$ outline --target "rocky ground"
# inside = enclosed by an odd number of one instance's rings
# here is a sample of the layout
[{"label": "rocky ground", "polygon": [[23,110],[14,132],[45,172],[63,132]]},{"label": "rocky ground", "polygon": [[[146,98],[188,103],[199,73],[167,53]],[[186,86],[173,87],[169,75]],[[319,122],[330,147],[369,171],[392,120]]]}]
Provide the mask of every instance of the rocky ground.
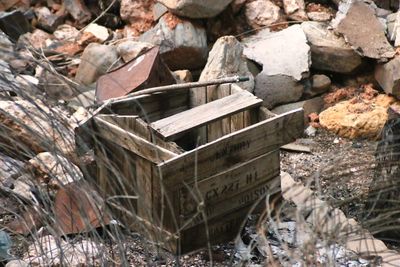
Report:
[{"label": "rocky ground", "polygon": [[[0,2],[0,222],[0,260],[20,259],[24,261],[10,262],[7,266],[45,265],[50,266],[110,265],[227,266],[235,265],[312,266],[366,266],[385,265],[388,256],[397,255],[391,265],[399,263],[395,242],[387,243],[393,251],[362,228],[369,224],[365,216],[369,193],[376,187],[376,145],[382,137],[382,131],[390,116],[396,120],[400,106],[399,75],[400,16],[398,2],[387,0],[328,1],[278,0],[160,0],[156,1],[112,0],[10,0]],[[257,96],[272,113],[280,114],[299,108],[304,108],[304,136],[281,150],[281,170],[291,175],[292,181],[283,174],[282,187],[301,188],[309,198],[322,205],[322,210],[284,191],[274,215],[258,214],[252,216],[237,240],[177,258],[136,233],[128,230],[105,212],[106,201],[86,179],[97,159],[93,153],[79,154],[81,143],[77,142],[75,132],[103,101],[151,87],[197,81],[202,82],[238,75],[249,79],[237,85]],[[352,239],[341,230],[350,225],[358,230],[351,234],[361,235],[385,252],[374,253],[349,243]],[[67,225],[65,203],[79,203],[91,217],[90,224],[77,215],[77,221],[72,228]],[[191,96],[191,105],[196,106],[203,101],[201,93],[194,91]],[[393,164],[390,179],[395,180],[394,173],[398,166]],[[321,211],[328,220],[327,226],[320,218]],[[396,133],[387,128],[388,137],[392,138]],[[339,223],[331,223],[334,218],[345,219]],[[339,230],[328,225],[339,224]],[[222,91],[222,86],[213,89]]]}]

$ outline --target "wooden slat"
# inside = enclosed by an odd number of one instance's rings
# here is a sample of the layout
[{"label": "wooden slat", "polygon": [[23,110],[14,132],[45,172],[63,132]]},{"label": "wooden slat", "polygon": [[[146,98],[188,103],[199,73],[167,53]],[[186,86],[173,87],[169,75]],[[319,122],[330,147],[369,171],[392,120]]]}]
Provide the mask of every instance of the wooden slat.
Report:
[{"label": "wooden slat", "polygon": [[250,92],[243,91],[218,100],[216,100],[205,105],[199,106],[164,119],[151,123],[150,126],[166,139],[173,139],[181,134],[206,124],[239,112],[262,104],[262,100],[249,93]]},{"label": "wooden slat", "polygon": [[[191,192],[184,192],[190,190],[196,195],[200,193],[204,201],[208,204],[212,204],[214,203],[245,191],[255,186],[255,183],[264,182],[270,178],[279,175],[280,171],[279,152],[278,150],[274,151],[260,156],[243,163],[236,165],[229,169],[198,182],[193,182],[186,186],[177,185],[180,187],[180,193],[187,195]],[[191,198],[187,199],[180,199],[181,207],[186,206],[186,201],[194,201],[194,199]],[[185,208],[181,208],[180,213],[184,215],[188,214],[192,211],[185,211]]]},{"label": "wooden slat", "polygon": [[[252,201],[258,191],[256,190],[265,186],[272,190],[272,178],[277,177],[280,172],[279,151],[277,150],[251,160],[242,164],[237,165],[226,171],[188,186],[184,186],[179,190],[180,198],[180,210],[181,218],[185,220],[197,212],[198,200],[202,199],[205,204],[205,212],[209,218],[225,213],[242,206],[247,205],[249,201]],[[249,193],[245,192],[254,189]]]},{"label": "wooden slat", "polygon": [[199,147],[197,149],[184,153],[173,159],[167,161],[159,165],[165,184],[173,185],[183,181],[190,183],[197,177],[199,181],[204,178],[210,176],[227,169],[235,165],[274,150],[285,144],[292,142],[297,138],[301,136],[303,132],[303,109],[298,109],[261,122],[236,132],[223,137],[215,141]]},{"label": "wooden slat", "polygon": [[94,120],[96,128],[97,134],[109,141],[114,143],[154,163],[160,163],[178,155],[156,145],[155,145],[148,141],[113,124],[108,122],[103,119],[95,117]]},{"label": "wooden slat", "polygon": [[[207,142],[213,141],[227,134],[231,133],[230,117],[213,122],[207,125]],[[230,84],[225,84],[218,86],[209,86],[207,89],[207,103],[226,97],[231,95]]]},{"label": "wooden slat", "polygon": [[151,142],[156,145],[166,149],[176,154],[181,154],[185,151],[176,144],[177,143],[162,140],[161,138],[151,133],[148,124],[142,120],[139,116],[118,115],[112,114],[100,114],[96,117],[106,120],[108,122],[120,127],[124,130],[130,131],[131,132],[146,140]]}]

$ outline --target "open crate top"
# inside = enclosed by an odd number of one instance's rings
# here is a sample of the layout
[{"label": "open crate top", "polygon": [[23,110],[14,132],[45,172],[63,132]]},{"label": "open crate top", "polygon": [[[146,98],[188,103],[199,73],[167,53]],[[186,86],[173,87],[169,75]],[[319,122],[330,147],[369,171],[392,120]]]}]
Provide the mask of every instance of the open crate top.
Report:
[{"label": "open crate top", "polygon": [[[185,231],[200,231],[204,225],[204,218],[196,213],[199,200],[204,199],[205,213],[210,224],[210,231],[215,233],[215,237],[211,237],[214,242],[221,241],[224,233],[237,228],[252,204],[271,188],[271,181],[280,174],[278,147],[293,141],[303,133],[303,111],[300,109],[276,116],[262,106],[262,100],[233,84],[221,86],[219,95],[207,103],[192,108],[190,91],[186,89],[177,91],[144,95],[104,106],[99,110],[77,130],[78,138],[83,138],[88,143],[106,145],[111,153],[102,156],[101,149],[97,149],[96,157],[106,157],[122,169],[131,164],[137,164],[135,178],[128,177],[132,174],[125,174],[124,178],[129,185],[134,179],[137,187],[145,186],[147,193],[139,197],[136,206],[138,215],[171,233],[181,232],[180,241],[191,245],[184,250],[204,246],[204,238],[192,239]],[[99,171],[99,182],[109,195],[119,195],[109,182],[120,177],[111,178],[110,172]],[[119,149],[129,152],[134,163],[126,162],[126,156],[121,157],[111,152]],[[158,223],[154,223],[159,217],[165,218]],[[168,197],[168,205],[161,203]],[[140,189],[131,194],[140,195]],[[174,246],[172,250],[183,250]]]}]

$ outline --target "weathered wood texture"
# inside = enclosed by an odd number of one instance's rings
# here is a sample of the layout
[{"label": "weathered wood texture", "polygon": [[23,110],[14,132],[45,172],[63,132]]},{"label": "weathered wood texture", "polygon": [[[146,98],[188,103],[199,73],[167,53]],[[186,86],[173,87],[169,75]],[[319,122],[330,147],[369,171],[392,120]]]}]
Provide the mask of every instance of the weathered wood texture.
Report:
[{"label": "weathered wood texture", "polygon": [[[262,100],[245,91],[243,91],[231,95],[194,108],[157,121],[150,124],[150,126],[160,134],[164,138],[170,140],[190,130],[195,129],[206,124],[228,116],[256,106],[260,106],[262,104]],[[228,120],[227,124],[230,132],[230,123]]]},{"label": "weathered wood texture", "polygon": [[[234,239],[254,203],[265,203],[265,196],[279,192],[278,179],[280,168],[278,150],[280,146],[293,141],[303,134],[303,113],[301,109],[276,116],[260,105],[260,100],[234,85],[224,85],[213,91],[209,90],[208,104],[187,111],[187,93],[173,92],[177,99],[167,94],[158,94],[154,96],[141,96],[136,99],[103,107],[97,115],[86,123],[84,127],[91,128],[97,141],[96,156],[103,159],[102,164],[98,165],[99,185],[107,193],[107,197],[117,197],[120,193],[135,196],[135,200],[117,199],[130,215],[122,217],[126,226],[135,225],[135,229],[153,240],[176,253],[187,252],[206,246],[209,235],[211,243]],[[177,145],[185,138],[189,144],[197,137],[192,135],[195,128],[205,130],[206,138],[205,143],[198,147],[186,146],[186,153]],[[166,139],[184,135],[175,142],[167,141],[154,132],[154,128],[161,131]],[[147,108],[151,113],[144,114]],[[163,101],[167,103],[164,108]]]},{"label": "weathered wood texture", "polygon": [[154,163],[159,163],[165,160],[170,159],[178,155],[177,154],[156,145],[143,138],[138,136],[115,125],[106,121],[99,117],[95,117],[94,120],[95,124],[95,128],[98,135],[105,139],[118,145]]},{"label": "weathered wood texture", "polygon": [[279,151],[274,151],[269,153],[235,166],[234,167],[203,180],[199,182],[194,182],[187,186],[182,186],[179,191],[179,198],[181,226],[197,212],[200,202],[205,203],[205,213],[208,219],[221,215],[229,213],[234,210],[252,203],[275,186],[278,184],[273,182],[280,172]]},{"label": "weathered wood texture", "polygon": [[159,166],[165,183],[170,186],[179,183],[183,181],[188,182],[198,179],[199,181],[220,171],[231,167],[238,163],[243,162],[279,148],[282,145],[292,142],[303,134],[303,110],[299,109],[269,119],[258,123],[223,137],[217,140],[180,155],[158,165]]}]

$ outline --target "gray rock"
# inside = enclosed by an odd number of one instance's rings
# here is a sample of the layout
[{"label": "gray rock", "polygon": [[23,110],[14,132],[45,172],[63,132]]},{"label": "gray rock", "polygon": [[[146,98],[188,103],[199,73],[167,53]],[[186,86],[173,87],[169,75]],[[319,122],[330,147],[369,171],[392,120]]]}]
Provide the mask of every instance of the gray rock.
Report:
[{"label": "gray rock", "polygon": [[18,160],[2,154],[0,152],[0,181],[3,182],[7,181],[10,178],[14,175],[20,172],[24,164],[22,161]]},{"label": "gray rock", "polygon": [[237,75],[242,76],[246,76],[250,77],[250,81],[237,84],[245,90],[252,92],[254,88],[254,79],[248,68],[246,60],[243,55],[243,46],[235,37],[231,36],[224,36],[217,40],[209,54],[208,60],[206,65],[201,74],[199,81],[205,81],[224,77],[228,77]]},{"label": "gray rock", "polygon": [[209,18],[214,17],[224,10],[233,0],[217,0],[219,1],[211,0],[161,0],[157,1],[164,5],[173,13],[180,16],[192,18]]},{"label": "gray rock", "polygon": [[257,0],[253,1],[248,1],[245,5],[245,13],[246,19],[250,26],[257,28],[271,25],[278,22],[282,19],[282,13],[279,7],[272,2],[268,0]]},{"label": "gray rock", "polygon": [[72,17],[80,23],[88,22],[87,21],[91,19],[91,14],[89,10],[85,5],[83,0],[64,0],[63,2],[66,9]]},{"label": "gray rock", "polygon": [[123,62],[127,62],[137,57],[138,55],[143,53],[153,47],[154,47],[154,45],[149,43],[139,42],[129,40],[127,41],[121,42],[121,43],[117,45],[117,51],[119,55],[125,61]]},{"label": "gray rock", "polygon": [[328,76],[319,74],[317,74],[312,76],[311,80],[311,84],[310,88],[306,88],[306,89],[304,93],[308,98],[316,96],[322,94],[326,92],[330,89],[331,85],[331,80]]},{"label": "gray rock", "polygon": [[94,82],[102,75],[106,73],[108,69],[114,65],[118,60],[118,54],[116,48],[113,46],[102,45],[94,43],[90,43],[85,49],[83,53],[81,58],[81,62],[78,68],[75,80],[85,85],[88,85]]},{"label": "gray rock", "polygon": [[35,13],[37,18],[38,27],[43,29],[49,32],[54,32],[58,26],[62,24],[63,20],[63,17],[59,15],[55,14],[52,13],[48,8],[43,6],[44,7],[39,7],[35,9]]},{"label": "gray rock", "polygon": [[70,103],[67,105],[75,109],[82,107],[87,108],[93,106],[95,102],[95,89],[88,91],[81,94],[73,98],[68,101]]},{"label": "gray rock", "polygon": [[13,58],[13,54],[14,48],[13,50],[13,45],[9,39],[8,39],[7,35],[0,31],[0,58],[7,61]]},{"label": "gray rock", "polygon": [[400,45],[400,12],[395,12],[397,13],[390,14],[387,18],[387,29],[388,29],[387,33],[389,40],[394,41],[394,44],[396,47]]},{"label": "gray rock", "polygon": [[109,39],[110,37],[110,33],[109,33],[107,28],[103,26],[94,23],[90,23],[84,30],[85,33],[90,33],[94,36],[102,43]]},{"label": "gray rock", "polygon": [[163,16],[155,27],[145,33],[140,37],[139,41],[149,43],[160,46],[160,52],[165,62],[171,70],[185,69],[189,69],[191,70],[203,67],[207,59],[208,50],[206,32],[202,26],[192,24],[189,20],[179,20],[175,26],[171,27],[166,20],[166,16]]},{"label": "gray rock", "polygon": [[323,109],[324,103],[323,99],[320,97],[316,97],[311,99],[310,99],[293,103],[278,106],[271,110],[273,113],[278,114],[282,114],[299,108],[303,108],[304,112],[304,126],[308,125],[309,122],[308,115],[312,113],[318,113]]},{"label": "gray rock", "polygon": [[263,30],[251,38],[244,40],[244,55],[248,58],[258,63],[263,66],[262,72],[256,76],[255,83],[255,94],[264,100],[264,104],[270,108],[278,104],[293,102],[298,100],[303,93],[304,88],[300,81],[309,76],[309,68],[311,61],[310,48],[307,43],[306,36],[299,25],[295,25],[276,33],[271,33],[267,30]]},{"label": "gray rock", "polygon": [[357,54],[346,42],[342,37],[336,36],[332,30],[328,30],[328,25],[324,23],[314,22],[304,22],[300,25],[307,37],[308,43],[310,44],[311,48],[312,67],[315,69],[340,73],[348,74],[353,72],[362,65],[363,61],[360,55]]},{"label": "gray rock", "polygon": [[73,41],[77,38],[79,34],[79,30],[72,26],[67,24],[63,24],[59,26],[58,26],[56,30],[53,33],[54,37],[58,39],[59,40],[66,40]]},{"label": "gray rock", "polygon": [[177,82],[178,83],[182,83],[193,82],[193,78],[191,72],[188,70],[176,70],[178,71],[174,71],[173,74]]},{"label": "gray rock", "polygon": [[385,64],[379,65],[376,67],[375,74],[375,79],[386,93],[392,94],[398,97],[400,97],[400,58],[398,57],[397,57]]},{"label": "gray rock", "polygon": [[361,2],[354,2],[349,5],[347,12],[343,12],[343,18],[337,20],[335,30],[346,38],[346,41],[351,44],[354,50],[363,56],[376,59],[391,58],[395,55],[395,51],[386,38],[384,28],[378,18],[376,17],[374,9],[365,3]]},{"label": "gray rock", "polygon": [[162,4],[158,2],[154,4],[153,9],[153,17],[156,22],[159,18],[160,18],[166,13],[168,12],[168,8]]},{"label": "gray rock", "polygon": [[320,11],[322,12],[314,11],[316,12],[308,12],[307,14],[308,18],[312,21],[323,22],[331,21],[330,20],[332,16],[329,12]]}]

